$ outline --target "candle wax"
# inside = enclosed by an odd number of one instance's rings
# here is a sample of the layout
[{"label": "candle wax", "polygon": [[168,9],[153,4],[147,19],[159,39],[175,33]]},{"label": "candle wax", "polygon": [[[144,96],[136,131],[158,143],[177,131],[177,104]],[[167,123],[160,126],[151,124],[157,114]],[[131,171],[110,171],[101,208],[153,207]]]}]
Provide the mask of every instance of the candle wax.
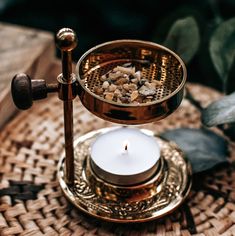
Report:
[{"label": "candle wax", "polygon": [[91,159],[100,169],[115,175],[126,176],[135,175],[146,171],[152,168],[156,164],[160,157],[160,148],[158,144],[154,138],[150,136],[145,134],[139,130],[134,128],[125,128],[118,128],[103,134],[98,137],[94,142],[91,147]]}]

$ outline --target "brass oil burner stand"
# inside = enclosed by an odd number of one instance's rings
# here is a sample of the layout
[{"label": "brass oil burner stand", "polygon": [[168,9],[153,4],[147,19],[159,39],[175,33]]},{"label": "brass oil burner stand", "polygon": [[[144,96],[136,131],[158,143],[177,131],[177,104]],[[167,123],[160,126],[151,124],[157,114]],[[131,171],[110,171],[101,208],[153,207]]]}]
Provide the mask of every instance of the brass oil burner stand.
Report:
[{"label": "brass oil burner stand", "polygon": [[[72,71],[72,50],[77,46],[77,37],[73,30],[65,28],[59,31],[56,36],[56,43],[62,54],[62,73],[57,78],[57,84],[48,84],[43,80],[31,80],[27,74],[17,74],[12,81],[12,97],[17,107],[21,109],[27,109],[32,106],[33,100],[46,98],[48,93],[57,92],[59,97],[63,101],[64,109],[65,153],[61,155],[58,166],[58,177],[62,190],[67,198],[79,209],[95,217],[109,221],[121,223],[134,222],[142,222],[158,218],[170,213],[178,207],[188,195],[191,185],[191,168],[180,149],[175,144],[159,138],[150,130],[140,129],[142,133],[156,140],[161,149],[160,157],[155,167],[155,172],[150,178],[143,182],[126,186],[113,183],[101,177],[92,167],[90,147],[97,137],[118,128],[116,127],[100,129],[86,134],[74,140],[73,135],[73,99],[78,95],[82,103],[90,112],[103,119],[125,125],[137,125],[162,119],[174,111],[180,104],[183,98],[184,86],[186,79],[186,69],[181,59],[172,51],[158,44],[137,40],[116,40],[99,45],[86,52],[80,59],[77,65],[75,75]],[[156,79],[162,83],[157,92],[157,98],[153,102],[138,104],[122,104],[104,99],[94,93],[94,86],[101,86],[99,78],[115,67],[128,62],[133,63],[149,81]]]}]

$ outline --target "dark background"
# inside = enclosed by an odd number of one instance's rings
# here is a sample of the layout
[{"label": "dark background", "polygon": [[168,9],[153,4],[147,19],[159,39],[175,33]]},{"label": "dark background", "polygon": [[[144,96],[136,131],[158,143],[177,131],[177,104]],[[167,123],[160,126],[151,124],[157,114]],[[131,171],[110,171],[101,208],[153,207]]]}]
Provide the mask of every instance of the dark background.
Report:
[{"label": "dark background", "polygon": [[179,1],[137,0],[133,1],[109,0],[86,0],[82,1],[76,0],[69,1],[55,0],[50,1],[48,0],[35,1],[31,0],[0,0],[0,21],[37,28],[53,32],[55,34],[60,28],[65,27],[73,28],[77,33],[79,42],[78,47],[74,53],[74,61],[77,61],[80,56],[87,50],[95,45],[109,40],[125,38],[131,38],[149,40],[159,43],[163,42],[171,26],[177,20],[189,16],[193,16],[198,25],[201,38],[200,48],[194,57],[187,66],[188,70],[188,77],[189,81],[197,82],[214,87],[221,90],[222,84],[211,62],[208,49],[208,41],[213,30],[216,26],[216,20],[221,19],[225,20],[235,16],[235,0],[201,0],[195,1],[189,0]]}]

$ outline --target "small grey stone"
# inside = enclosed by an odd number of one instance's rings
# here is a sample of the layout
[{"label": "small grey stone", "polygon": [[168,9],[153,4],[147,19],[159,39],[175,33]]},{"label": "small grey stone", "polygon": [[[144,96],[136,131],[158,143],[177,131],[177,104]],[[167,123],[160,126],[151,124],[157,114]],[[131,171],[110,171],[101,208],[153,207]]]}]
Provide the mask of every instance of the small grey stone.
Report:
[{"label": "small grey stone", "polygon": [[152,88],[148,88],[148,87],[144,85],[138,90],[140,94],[144,96],[149,96],[157,94],[156,93],[156,89]]}]

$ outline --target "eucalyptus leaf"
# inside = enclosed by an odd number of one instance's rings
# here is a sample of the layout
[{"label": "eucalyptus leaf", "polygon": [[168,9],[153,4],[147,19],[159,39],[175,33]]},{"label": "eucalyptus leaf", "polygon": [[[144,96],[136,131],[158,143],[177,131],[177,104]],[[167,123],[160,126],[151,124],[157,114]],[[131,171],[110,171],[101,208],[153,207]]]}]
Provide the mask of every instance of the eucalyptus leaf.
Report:
[{"label": "eucalyptus leaf", "polygon": [[235,122],[235,92],[227,96],[225,96],[219,100],[212,103],[206,108],[202,111],[202,117],[201,115],[202,123],[205,125],[209,127],[229,123]]},{"label": "eucalyptus leaf", "polygon": [[235,18],[232,18],[220,24],[214,32],[210,40],[209,51],[215,68],[224,84],[226,84],[229,72],[235,56]]},{"label": "eucalyptus leaf", "polygon": [[175,22],[170,29],[166,39],[163,44],[167,47],[168,47],[177,53],[183,59],[185,63],[188,63],[193,57],[197,51],[199,47],[200,42],[200,38],[198,26],[194,18],[192,17],[185,17],[187,18],[180,19]]},{"label": "eucalyptus leaf", "polygon": [[226,94],[229,94],[235,91],[235,56],[234,59],[230,68],[229,74],[228,75],[227,82],[225,87],[226,91],[225,90]]},{"label": "eucalyptus leaf", "polygon": [[205,129],[197,129],[181,128],[179,129],[171,130],[161,134],[161,137],[174,142],[178,145],[185,154],[188,159],[191,163],[193,171],[193,173],[196,173],[208,170],[217,165],[227,162],[228,148],[228,142],[222,137],[209,130]]}]

